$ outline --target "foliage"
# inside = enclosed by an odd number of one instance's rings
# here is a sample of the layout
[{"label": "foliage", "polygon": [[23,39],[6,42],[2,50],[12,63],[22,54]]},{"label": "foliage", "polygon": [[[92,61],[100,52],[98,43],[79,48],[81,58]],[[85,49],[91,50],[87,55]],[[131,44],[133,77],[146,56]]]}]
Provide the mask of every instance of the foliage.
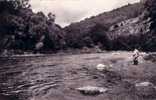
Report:
[{"label": "foliage", "polygon": [[19,9],[24,8],[29,8],[30,7],[29,2],[29,0],[1,0],[0,3],[0,12],[7,12],[5,11],[12,13],[16,13]]},{"label": "foliage", "polygon": [[148,17],[152,18],[151,19],[151,30],[154,31],[152,30],[156,31],[156,1],[154,0],[145,0],[145,3],[144,3],[146,11],[148,11]]},{"label": "foliage", "polygon": [[[47,49],[56,50],[62,48],[65,43],[64,38],[64,34],[62,30],[61,32],[61,27],[57,25],[54,23],[55,19],[55,15],[54,15],[51,13],[48,14],[48,16],[44,15],[45,14],[41,12],[35,13],[34,14],[30,8],[28,8],[28,0],[7,0],[5,1],[0,1],[0,8],[4,8],[5,9],[1,10],[0,15],[1,19],[0,20],[0,37],[1,35],[0,48],[3,49],[13,49],[28,50],[43,49]],[[43,44],[42,46],[38,46],[38,44]],[[2,5],[4,4],[8,6],[6,6]]]}]

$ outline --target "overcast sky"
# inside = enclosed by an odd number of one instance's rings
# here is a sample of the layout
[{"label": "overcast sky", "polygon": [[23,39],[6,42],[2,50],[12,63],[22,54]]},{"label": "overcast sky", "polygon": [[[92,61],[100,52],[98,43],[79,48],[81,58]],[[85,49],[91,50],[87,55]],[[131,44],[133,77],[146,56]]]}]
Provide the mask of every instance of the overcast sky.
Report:
[{"label": "overcast sky", "polygon": [[125,5],[129,3],[132,3],[139,2],[139,0],[31,0],[30,2],[32,6],[33,11],[35,12],[39,11],[43,11],[46,15],[49,12],[51,12],[56,15],[56,23],[62,26],[63,27],[70,24],[70,23],[79,21],[85,18],[92,16],[97,15],[103,12],[112,10],[112,9]]}]

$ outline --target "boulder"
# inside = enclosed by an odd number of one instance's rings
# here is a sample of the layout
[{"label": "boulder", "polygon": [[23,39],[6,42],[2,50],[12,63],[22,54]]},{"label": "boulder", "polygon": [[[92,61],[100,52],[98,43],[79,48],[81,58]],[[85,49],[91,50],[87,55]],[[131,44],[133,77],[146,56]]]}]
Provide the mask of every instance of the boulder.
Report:
[{"label": "boulder", "polygon": [[98,64],[96,67],[97,70],[101,71],[108,70],[110,68],[106,65],[102,64]]}]

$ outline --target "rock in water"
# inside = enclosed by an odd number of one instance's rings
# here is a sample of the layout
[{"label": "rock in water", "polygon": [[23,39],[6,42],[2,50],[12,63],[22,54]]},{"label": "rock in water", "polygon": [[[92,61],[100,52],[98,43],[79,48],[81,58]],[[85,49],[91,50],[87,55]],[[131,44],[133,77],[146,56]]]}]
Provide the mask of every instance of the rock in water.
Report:
[{"label": "rock in water", "polygon": [[143,87],[152,86],[154,85],[150,82],[142,82],[140,83],[136,83],[136,87]]},{"label": "rock in water", "polygon": [[155,62],[156,62],[156,53],[150,53],[148,54],[147,54],[143,56],[144,60]]},{"label": "rock in water", "polygon": [[85,87],[76,88],[76,90],[80,91],[82,94],[87,95],[98,95],[107,91],[109,89],[100,87],[88,86],[83,86]]},{"label": "rock in water", "polygon": [[100,71],[107,70],[108,70],[108,66],[107,66],[103,64],[98,64],[96,67],[96,69]]},{"label": "rock in water", "polygon": [[145,96],[151,96],[149,97],[154,96],[156,95],[156,90],[154,84],[150,82],[140,82],[142,83],[137,83],[135,84],[136,90],[138,95]]}]

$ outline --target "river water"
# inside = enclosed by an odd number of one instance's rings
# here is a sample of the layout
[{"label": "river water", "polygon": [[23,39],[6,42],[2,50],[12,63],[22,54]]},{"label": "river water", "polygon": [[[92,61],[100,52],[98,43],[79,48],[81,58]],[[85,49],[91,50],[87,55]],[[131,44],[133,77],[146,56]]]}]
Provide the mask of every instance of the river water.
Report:
[{"label": "river water", "polygon": [[[123,73],[127,77],[131,76],[131,78],[137,78],[133,76],[133,73],[126,74],[123,70],[127,70],[123,67],[128,66],[129,63],[123,64],[119,64],[123,61],[128,61],[131,53],[123,52],[121,57],[121,54],[106,53],[94,54],[88,54],[66,55],[55,55],[25,56],[0,57],[0,98],[4,98],[1,100],[103,100],[104,97],[108,100],[145,100],[143,99],[138,99],[139,97],[134,94],[131,89],[126,89],[127,87],[131,87],[131,83],[125,83],[128,81],[122,81],[123,76],[122,75]],[[110,89],[111,92],[95,96],[85,96],[74,89],[84,86],[88,86],[88,85],[92,86],[105,87]],[[96,64],[102,63],[111,66],[117,67],[122,65],[122,70],[119,68],[113,68],[117,71],[115,73],[111,72],[107,74],[104,74],[96,70]]]}]

